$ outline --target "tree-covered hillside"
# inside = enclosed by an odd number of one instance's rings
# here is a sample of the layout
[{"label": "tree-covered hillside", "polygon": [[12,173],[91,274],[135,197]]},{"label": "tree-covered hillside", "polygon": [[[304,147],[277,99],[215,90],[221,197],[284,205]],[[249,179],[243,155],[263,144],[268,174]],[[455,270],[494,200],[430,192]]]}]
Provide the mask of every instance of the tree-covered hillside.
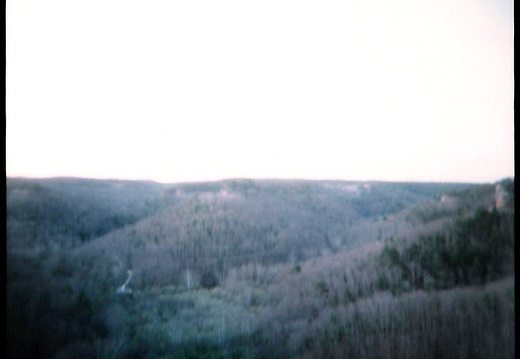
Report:
[{"label": "tree-covered hillside", "polygon": [[[81,258],[91,258],[91,265],[109,267],[118,261],[135,270],[138,285],[150,286],[171,284],[180,285],[185,282],[185,273],[190,272],[195,278],[210,277],[217,282],[225,278],[230,269],[249,264],[268,265],[299,261],[331,254],[363,243],[384,239],[404,230],[416,228],[423,225],[407,223],[395,214],[411,205],[418,205],[434,200],[441,193],[442,185],[428,184],[389,184],[383,183],[361,184],[352,183],[227,181],[219,184],[181,186],[170,189],[169,197],[174,204],[154,215],[135,224],[110,233],[80,248]],[[444,185],[446,190],[453,190],[456,185]]]},{"label": "tree-covered hillside", "polygon": [[87,241],[150,215],[166,204],[160,199],[167,187],[163,185],[150,182],[118,181],[111,181],[65,178],[33,180],[21,178],[7,178],[7,214],[9,247],[20,248],[42,247],[52,245],[70,245],[76,241]]},{"label": "tree-covered hillside", "polygon": [[514,217],[512,212],[477,210],[473,215],[456,221],[440,231],[410,239],[393,239],[339,254],[329,259],[321,258],[298,266],[297,270],[288,268],[280,272],[268,290],[268,304],[261,316],[262,356],[268,358],[275,352],[277,357],[339,358],[349,357],[364,358],[405,358],[514,357]]},{"label": "tree-covered hillside", "polygon": [[64,179],[35,180],[7,178],[7,296],[8,358],[52,357],[57,358],[281,358],[294,357],[319,358],[500,357],[514,357],[514,243],[514,181],[509,179],[490,185],[460,184],[253,180],[235,180],[167,185],[147,182]]}]

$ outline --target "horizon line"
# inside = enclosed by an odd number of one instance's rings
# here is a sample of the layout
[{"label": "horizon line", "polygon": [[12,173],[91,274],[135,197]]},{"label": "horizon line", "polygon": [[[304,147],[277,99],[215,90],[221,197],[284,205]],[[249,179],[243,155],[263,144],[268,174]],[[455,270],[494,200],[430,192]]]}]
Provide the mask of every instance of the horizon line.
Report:
[{"label": "horizon line", "polygon": [[285,177],[227,177],[215,179],[188,180],[170,181],[164,181],[155,179],[143,178],[102,177],[89,177],[62,175],[52,176],[36,176],[6,175],[6,180],[11,179],[44,180],[81,180],[104,181],[146,182],[150,182],[167,185],[195,184],[213,183],[235,181],[253,181],[304,182],[335,182],[358,183],[428,183],[472,184],[494,184],[509,179],[514,180],[514,175],[502,177],[493,181],[471,181],[449,180],[411,180],[407,179],[399,180],[371,179],[358,179],[332,178],[313,178],[293,177],[289,178]]}]

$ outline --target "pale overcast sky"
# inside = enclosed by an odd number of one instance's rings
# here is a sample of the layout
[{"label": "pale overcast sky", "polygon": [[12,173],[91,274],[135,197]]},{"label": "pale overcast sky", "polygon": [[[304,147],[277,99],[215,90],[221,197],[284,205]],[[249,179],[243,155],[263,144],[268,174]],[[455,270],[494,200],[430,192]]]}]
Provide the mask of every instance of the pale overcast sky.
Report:
[{"label": "pale overcast sky", "polygon": [[148,179],[164,182],[195,181],[240,177],[410,181],[455,181],[492,182],[514,174],[513,65],[513,13],[511,0],[257,0],[183,0],[7,0],[7,76],[6,175],[35,177],[66,176],[101,178]]}]

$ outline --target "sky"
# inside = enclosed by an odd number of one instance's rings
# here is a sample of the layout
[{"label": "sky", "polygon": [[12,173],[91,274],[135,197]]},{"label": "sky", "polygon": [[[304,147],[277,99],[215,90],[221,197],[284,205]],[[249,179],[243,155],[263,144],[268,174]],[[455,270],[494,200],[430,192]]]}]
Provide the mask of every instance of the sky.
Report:
[{"label": "sky", "polygon": [[208,181],[229,178],[282,178],[405,181],[492,182],[514,175],[514,127],[513,0],[219,0],[6,0],[6,175],[32,177],[71,176],[75,177],[154,180],[160,182]]}]

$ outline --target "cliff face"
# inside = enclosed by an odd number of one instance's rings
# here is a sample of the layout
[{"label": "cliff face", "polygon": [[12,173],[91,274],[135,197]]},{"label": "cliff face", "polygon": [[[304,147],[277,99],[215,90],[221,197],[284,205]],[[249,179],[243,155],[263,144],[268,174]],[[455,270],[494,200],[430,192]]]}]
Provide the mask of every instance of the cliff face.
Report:
[{"label": "cliff face", "polygon": [[495,208],[498,210],[502,210],[510,206],[510,201],[511,203],[510,196],[512,195],[504,185],[500,183],[498,183],[495,187]]}]

